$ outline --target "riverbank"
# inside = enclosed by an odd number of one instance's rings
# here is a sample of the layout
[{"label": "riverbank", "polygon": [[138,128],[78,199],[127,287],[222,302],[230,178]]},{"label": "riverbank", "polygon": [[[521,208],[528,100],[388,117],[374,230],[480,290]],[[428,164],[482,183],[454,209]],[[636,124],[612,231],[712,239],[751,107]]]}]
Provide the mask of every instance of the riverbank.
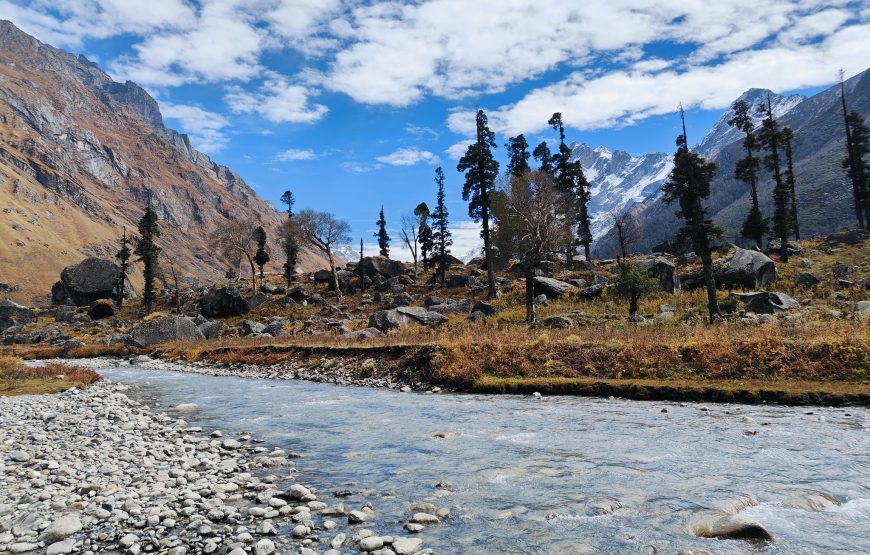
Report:
[{"label": "riverbank", "polygon": [[59,394],[0,397],[0,553],[30,553],[113,552],[134,555],[144,551],[183,555],[187,553],[218,553],[267,555],[292,549],[309,554],[323,551],[336,555],[345,544],[370,552],[386,544],[396,553],[425,553],[418,538],[382,537],[362,525],[377,518],[371,504],[352,493],[328,507],[315,488],[294,483],[295,467],[282,449],[272,449],[248,434],[226,437],[218,430],[207,433],[186,423],[182,416],[198,409],[194,404],[178,405],[171,415],[159,414],[127,396],[128,387],[103,381],[84,389],[74,388]]}]

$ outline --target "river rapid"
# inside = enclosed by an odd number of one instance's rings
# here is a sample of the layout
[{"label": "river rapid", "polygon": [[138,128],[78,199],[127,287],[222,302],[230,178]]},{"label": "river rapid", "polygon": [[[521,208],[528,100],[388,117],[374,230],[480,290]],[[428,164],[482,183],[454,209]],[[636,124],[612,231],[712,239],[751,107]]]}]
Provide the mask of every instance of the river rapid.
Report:
[{"label": "river rapid", "polygon": [[[370,524],[382,534],[402,534],[412,503],[427,502],[451,508],[451,516],[440,525],[426,528],[420,538],[437,553],[565,553],[673,553],[686,548],[703,548],[718,554],[784,554],[870,553],[870,409],[856,407],[834,408],[726,405],[551,397],[489,396],[458,394],[424,394],[296,381],[260,380],[145,369],[119,362],[99,370],[106,378],[132,386],[131,395],[196,425],[229,433],[249,432],[273,446],[304,455],[298,462],[302,480],[318,487],[324,498],[341,489],[354,492],[347,505],[371,501],[379,517]],[[693,534],[693,523],[708,510],[732,511],[749,504],[741,513],[763,525],[776,539],[759,545],[739,540],[700,539]],[[827,492],[841,504],[822,511],[807,510],[799,500],[809,492]],[[172,407],[194,402],[199,408],[181,413]]]}]

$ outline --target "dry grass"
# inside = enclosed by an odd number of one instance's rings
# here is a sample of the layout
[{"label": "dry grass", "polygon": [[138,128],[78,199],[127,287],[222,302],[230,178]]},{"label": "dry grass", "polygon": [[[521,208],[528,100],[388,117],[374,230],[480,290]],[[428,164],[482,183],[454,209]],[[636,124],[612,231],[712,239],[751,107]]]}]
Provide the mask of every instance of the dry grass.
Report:
[{"label": "dry grass", "polygon": [[100,375],[89,369],[63,364],[54,363],[39,367],[28,367],[19,359],[11,357],[0,357],[0,396],[6,396],[30,394],[55,393],[74,387],[85,387],[101,379]]}]

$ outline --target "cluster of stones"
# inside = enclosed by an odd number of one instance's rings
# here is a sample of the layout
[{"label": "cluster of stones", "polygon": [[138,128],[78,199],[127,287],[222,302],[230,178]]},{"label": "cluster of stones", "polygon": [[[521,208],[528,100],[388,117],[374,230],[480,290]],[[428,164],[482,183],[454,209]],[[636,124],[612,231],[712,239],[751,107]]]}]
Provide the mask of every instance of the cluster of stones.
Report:
[{"label": "cluster of stones", "polygon": [[[343,504],[330,507],[318,499],[315,488],[292,483],[293,468],[283,450],[266,448],[247,435],[225,438],[219,430],[207,434],[182,420],[154,412],[125,395],[125,386],[103,382],[84,390],[72,389],[62,394],[0,398],[0,553],[155,553],[182,555],[193,553],[265,554],[298,552],[307,555],[339,555],[343,549],[360,550],[378,555],[428,553],[418,538],[382,536],[358,526],[377,517],[368,503],[359,510],[346,511]],[[196,405],[178,405],[177,411],[193,410]],[[280,468],[283,478],[273,473]]]}]

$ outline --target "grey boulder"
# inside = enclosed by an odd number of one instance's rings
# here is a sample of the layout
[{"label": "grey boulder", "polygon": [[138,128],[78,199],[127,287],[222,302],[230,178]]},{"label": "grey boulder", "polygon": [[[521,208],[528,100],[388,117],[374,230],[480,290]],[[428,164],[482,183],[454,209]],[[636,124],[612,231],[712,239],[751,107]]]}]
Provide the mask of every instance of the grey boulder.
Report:
[{"label": "grey boulder", "polygon": [[635,263],[639,269],[647,272],[656,278],[662,291],[674,294],[680,293],[681,289],[681,284],[675,264],[663,257],[659,256],[652,256]]},{"label": "grey boulder", "polygon": [[774,262],[767,256],[760,252],[735,247],[732,254],[717,265],[715,273],[717,285],[728,288],[735,287],[741,287],[752,290],[761,288],[778,278]]},{"label": "grey boulder", "polygon": [[131,332],[131,338],[134,344],[140,347],[146,347],[152,345],[171,341],[201,339],[205,337],[191,318],[175,316],[161,316],[137,325]]},{"label": "grey boulder", "polygon": [[368,327],[377,329],[382,332],[386,332],[392,329],[401,329],[413,324],[417,324],[425,326],[436,325],[443,323],[447,321],[447,317],[441,314],[427,310],[421,307],[400,307],[395,309],[378,311],[372,314],[369,320]]},{"label": "grey boulder", "polygon": [[800,309],[800,304],[793,298],[783,293],[782,292],[755,292],[738,295],[746,305],[747,310],[759,314],[774,314],[791,310]]},{"label": "grey boulder", "polygon": [[20,305],[8,299],[0,300],[0,331],[5,330],[13,326],[24,325],[30,323],[34,323],[38,320],[36,311]]},{"label": "grey boulder", "polygon": [[543,294],[549,299],[557,299],[562,297],[570,291],[576,288],[569,283],[551,278],[543,277],[532,277],[535,296]]}]

